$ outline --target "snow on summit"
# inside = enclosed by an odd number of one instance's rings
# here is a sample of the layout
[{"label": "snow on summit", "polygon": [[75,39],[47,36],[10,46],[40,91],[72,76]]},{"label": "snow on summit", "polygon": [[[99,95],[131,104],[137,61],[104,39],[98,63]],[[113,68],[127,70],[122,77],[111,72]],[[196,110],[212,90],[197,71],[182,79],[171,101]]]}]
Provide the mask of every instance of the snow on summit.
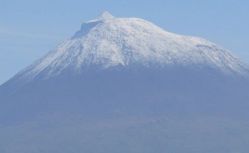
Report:
[{"label": "snow on summit", "polygon": [[180,35],[168,32],[148,21],[137,18],[121,18],[115,17],[108,12],[104,12],[101,16],[82,24],[81,29],[75,33],[75,35],[68,40],[62,43],[55,49],[39,61],[34,64],[26,70],[28,75],[35,76],[45,71],[46,71],[47,75],[57,75],[68,69],[77,71],[78,72],[87,67],[92,66],[96,66],[104,69],[119,66],[127,67],[133,65],[139,65],[148,67],[152,65],[156,65],[162,67],[171,65],[192,66],[207,66],[227,73],[237,73],[241,74],[246,72],[246,66],[238,59],[232,55],[226,50],[213,43],[201,38]]}]

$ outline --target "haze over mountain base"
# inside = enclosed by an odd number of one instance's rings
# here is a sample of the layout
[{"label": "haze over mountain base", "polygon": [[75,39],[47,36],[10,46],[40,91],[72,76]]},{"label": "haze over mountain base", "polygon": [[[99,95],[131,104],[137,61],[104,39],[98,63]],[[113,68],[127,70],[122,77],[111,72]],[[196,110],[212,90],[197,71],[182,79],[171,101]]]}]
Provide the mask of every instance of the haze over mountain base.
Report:
[{"label": "haze over mountain base", "polygon": [[[208,153],[213,152],[221,153],[246,152],[249,139],[248,101],[249,97],[247,93],[248,89],[244,79],[239,80],[218,74],[212,71],[186,71],[182,70],[176,71],[156,70],[149,70],[129,71],[111,70],[107,72],[89,72],[81,76],[71,76],[57,77],[50,80],[43,80],[32,82],[12,97],[1,104],[1,136],[0,141],[2,145],[0,151],[4,153],[30,153],[51,152],[55,153],[82,152],[104,153],[109,152],[131,153],[176,152],[195,153],[199,152]],[[198,76],[194,75],[198,72]]]}]

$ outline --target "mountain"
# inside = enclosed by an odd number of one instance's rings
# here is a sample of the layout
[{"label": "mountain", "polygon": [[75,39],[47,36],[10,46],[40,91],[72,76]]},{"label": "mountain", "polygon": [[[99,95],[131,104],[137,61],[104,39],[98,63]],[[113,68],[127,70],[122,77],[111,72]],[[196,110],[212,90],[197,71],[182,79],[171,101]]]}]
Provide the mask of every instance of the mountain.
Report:
[{"label": "mountain", "polygon": [[168,32],[148,21],[137,18],[117,18],[105,11],[100,17],[82,24],[81,29],[72,36],[42,58],[16,75],[0,87],[0,153],[56,153],[81,152],[104,153],[108,152],[123,153],[159,153],[163,152],[186,153],[232,153],[236,152],[247,153],[249,142],[248,114],[249,102],[249,68],[245,63],[233,55],[227,50],[209,41],[198,37],[184,36]]}]

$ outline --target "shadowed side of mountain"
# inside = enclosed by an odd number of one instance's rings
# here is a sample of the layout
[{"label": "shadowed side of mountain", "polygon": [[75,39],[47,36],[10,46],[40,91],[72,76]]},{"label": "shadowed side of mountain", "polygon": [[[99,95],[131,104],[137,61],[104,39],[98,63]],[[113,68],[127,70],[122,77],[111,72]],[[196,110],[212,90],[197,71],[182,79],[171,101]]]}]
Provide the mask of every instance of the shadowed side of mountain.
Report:
[{"label": "shadowed side of mountain", "polygon": [[122,68],[96,71],[89,70],[79,75],[75,75],[65,72],[65,75],[58,76],[47,80],[36,78],[34,82],[29,82],[19,88],[11,87],[12,83],[4,85],[10,90],[5,95],[1,97],[3,109],[1,114],[4,120],[6,115],[10,117],[23,117],[32,116],[43,113],[54,112],[76,112],[89,115],[98,116],[110,115],[116,112],[127,114],[162,114],[171,112],[175,114],[188,113],[192,114],[201,113],[222,113],[227,114],[231,113],[243,115],[247,112],[249,95],[247,94],[248,88],[248,81],[244,78],[228,76],[211,69],[197,69],[175,68],[171,69],[145,69],[143,68],[134,70],[120,69]]}]

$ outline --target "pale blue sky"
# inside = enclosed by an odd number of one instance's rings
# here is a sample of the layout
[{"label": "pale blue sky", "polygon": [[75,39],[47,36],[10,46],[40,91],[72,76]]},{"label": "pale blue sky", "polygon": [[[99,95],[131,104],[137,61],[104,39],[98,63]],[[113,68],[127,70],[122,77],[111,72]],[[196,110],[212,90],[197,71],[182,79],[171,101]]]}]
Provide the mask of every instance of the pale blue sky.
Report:
[{"label": "pale blue sky", "polygon": [[169,31],[181,34],[191,35],[203,37],[217,43],[230,50],[249,64],[249,0],[156,0],[75,0],[0,0],[0,84],[7,80],[17,72],[33,62],[33,61],[47,53],[49,50],[54,48],[57,44],[71,36],[75,31],[79,29],[81,23],[97,16],[103,11],[107,10],[115,16],[126,17],[140,17],[151,21]]}]

